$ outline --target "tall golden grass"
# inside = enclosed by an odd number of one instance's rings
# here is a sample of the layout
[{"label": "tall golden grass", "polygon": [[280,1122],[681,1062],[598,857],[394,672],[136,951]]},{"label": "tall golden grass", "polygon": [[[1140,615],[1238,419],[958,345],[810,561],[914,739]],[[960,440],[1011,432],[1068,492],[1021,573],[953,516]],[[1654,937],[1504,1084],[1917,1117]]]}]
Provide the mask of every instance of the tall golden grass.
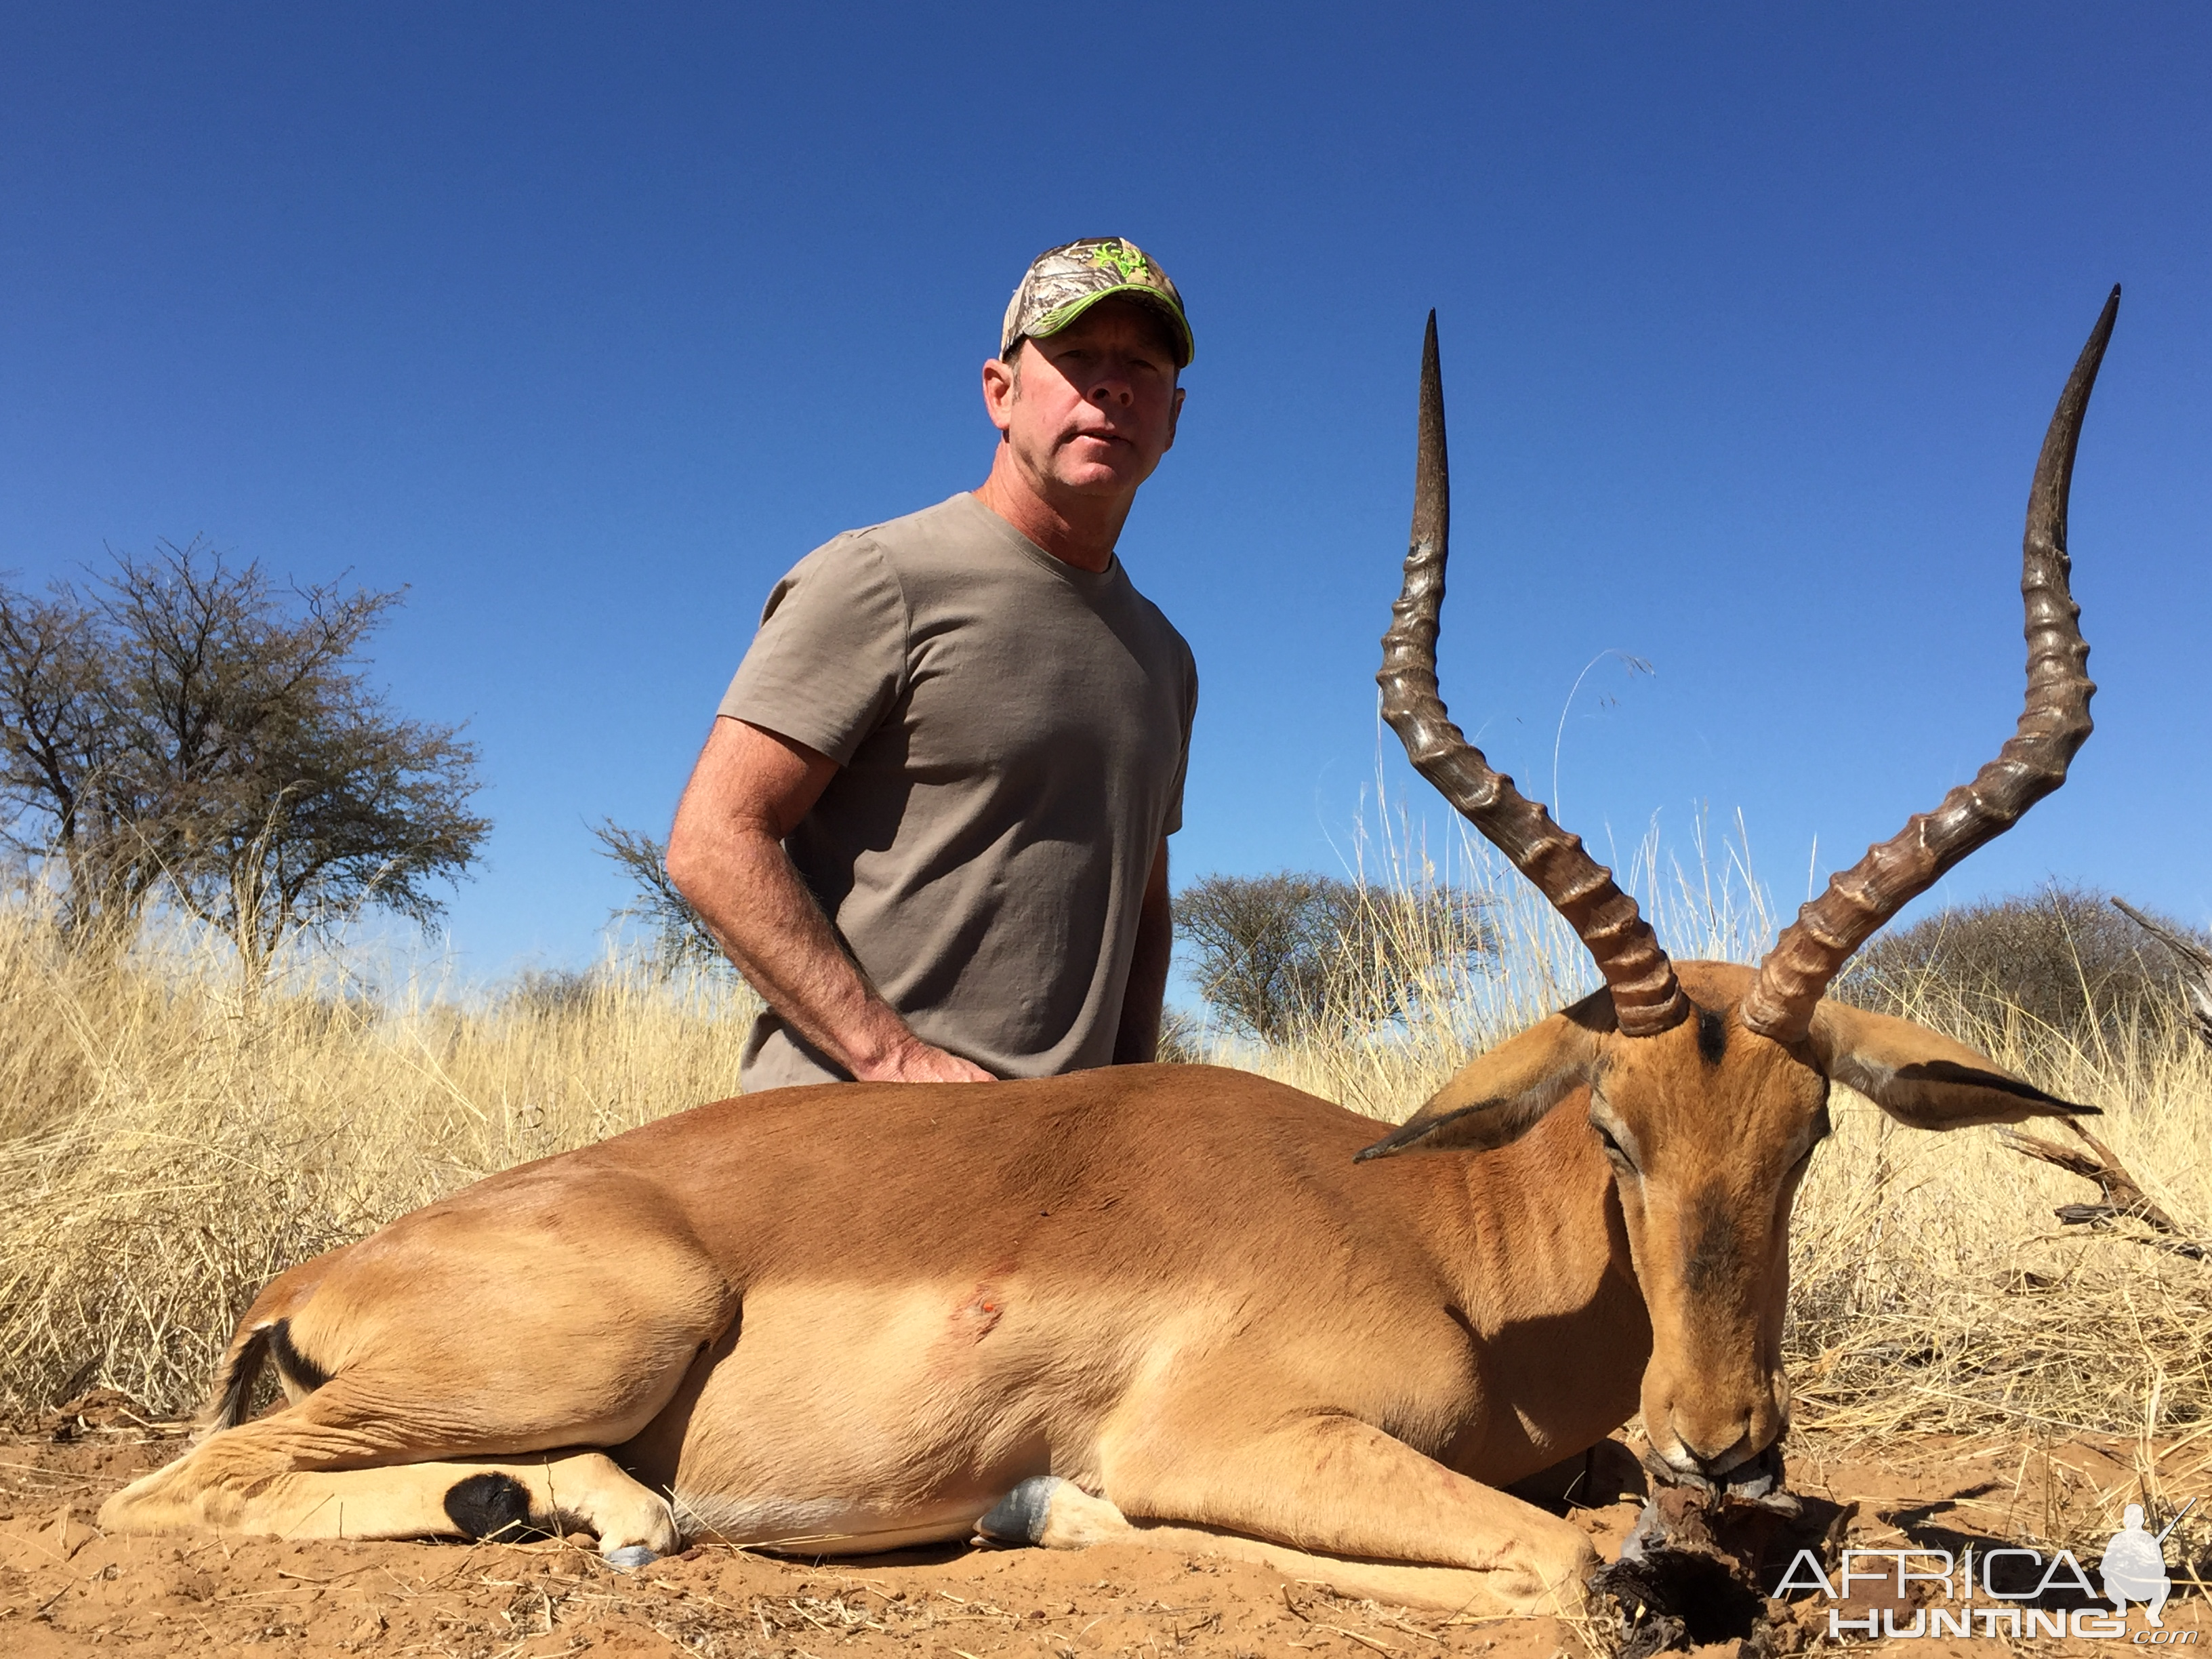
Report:
[{"label": "tall golden grass", "polygon": [[[24,1414],[94,1384],[112,1385],[166,1412],[195,1406],[235,1315],[272,1273],[485,1174],[733,1091],[750,998],[714,977],[667,978],[626,958],[559,991],[459,997],[406,987],[378,1000],[311,988],[241,1003],[233,967],[214,950],[178,943],[105,966],[71,957],[30,907],[0,909],[0,1407]],[[1839,1090],[1834,1139],[1819,1152],[1797,1206],[1788,1346],[1803,1425],[1832,1430],[2032,1428],[2164,1436],[2212,1423],[2212,1266],[2151,1248],[2139,1231],[2063,1229],[2052,1207],[2095,1196],[2082,1182],[2011,1152],[1991,1131],[1916,1133]],[[1260,1050],[1217,1042],[1207,1056],[1264,1072],[1388,1121],[1400,1121],[1468,1056],[1595,983],[1587,957],[1558,918],[1480,845],[1455,841],[1441,872],[1400,838],[1356,850],[1363,878],[1407,888],[1447,878],[1490,892],[1497,950],[1451,967],[1391,1025],[1360,1036]],[[2202,1230],[2212,1216],[2212,1057],[2177,1018],[2148,1011],[2126,1041],[1971,1018],[1929,984],[1911,1012],[2058,1094],[2104,1108],[2100,1130],[2167,1213]],[[1630,862],[1663,940],[1678,956],[1752,959],[1774,923],[1740,848],[1700,839],[1695,870],[1662,866],[1650,842]]]},{"label": "tall golden grass", "polygon": [[242,1000],[234,963],[216,942],[179,935],[112,964],[72,957],[33,908],[0,906],[0,1407],[20,1416],[100,1383],[171,1413],[198,1405],[229,1325],[273,1273],[491,1172],[605,1137],[672,1111],[737,1092],[739,1051],[753,1006],[748,993],[710,976],[662,977],[641,960],[612,961],[600,973],[494,996],[456,997],[417,983],[374,1000],[347,988],[333,962],[304,963],[308,987]]}]

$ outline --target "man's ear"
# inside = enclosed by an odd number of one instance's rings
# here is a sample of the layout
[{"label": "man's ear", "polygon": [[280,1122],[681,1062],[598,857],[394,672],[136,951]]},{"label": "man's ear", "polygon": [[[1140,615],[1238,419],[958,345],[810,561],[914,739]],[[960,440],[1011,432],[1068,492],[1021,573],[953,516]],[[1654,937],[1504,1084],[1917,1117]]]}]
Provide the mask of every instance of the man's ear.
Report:
[{"label": "man's ear", "polygon": [[1843,1084],[1871,1099],[1893,1118],[1912,1127],[1940,1130],[1990,1124],[2016,1124],[2034,1117],[2099,1115],[2099,1108],[2064,1102],[2008,1073],[1972,1048],[1914,1023],[1823,1000],[1816,1009],[1808,1038],[1821,1070],[1833,1081]]},{"label": "man's ear", "polygon": [[981,371],[982,392],[988,416],[1001,435],[1002,442],[1008,438],[1012,422],[1011,406],[1019,394],[1019,371],[1017,361],[1027,344],[1026,340],[1016,342],[1010,357],[985,360]]},{"label": "man's ear", "polygon": [[1462,1069],[1405,1124],[1356,1155],[1358,1162],[1412,1151],[1490,1150],[1516,1140],[1577,1087],[1589,1081],[1604,1036],[1616,1029],[1610,993],[1601,991],[1500,1043]]}]

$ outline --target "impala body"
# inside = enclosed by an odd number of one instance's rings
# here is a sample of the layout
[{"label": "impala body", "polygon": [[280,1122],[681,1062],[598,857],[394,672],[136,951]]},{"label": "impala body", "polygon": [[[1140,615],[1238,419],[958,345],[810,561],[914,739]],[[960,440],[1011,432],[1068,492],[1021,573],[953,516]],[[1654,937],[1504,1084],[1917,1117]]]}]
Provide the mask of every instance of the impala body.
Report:
[{"label": "impala body", "polygon": [[[2117,290],[2061,399],[2032,488],[2025,561],[2030,686],[2018,733],[1978,778],[1838,878],[1758,968],[1668,960],[1626,894],[1449,725],[1434,684],[1449,498],[1433,321],[1425,364],[1414,541],[1382,673],[1383,707],[1417,766],[1561,908],[1590,950],[1606,988],[1481,1055],[1394,1132],[1281,1085],[1215,1067],[1136,1066],[990,1085],[825,1085],[720,1103],[492,1178],[277,1278],[247,1311],[218,1372],[208,1436],[108,1502],[103,1526],[371,1537],[495,1535],[523,1526],[583,1525],[620,1565],[703,1538],[823,1555],[969,1535],[1066,1547],[1113,1538],[1250,1555],[1353,1593],[1500,1613],[1572,1607],[1595,1560],[1581,1530],[1502,1488],[1583,1452],[1639,1411],[1655,1450],[1682,1479],[1759,1487],[1771,1479],[1789,1404],[1780,1353],[1790,1206],[1840,1080],[1908,1124],[1937,1130],[2076,1111],[1934,1031],[1824,1000],[1832,976],[1882,921],[2054,787],[2088,729],[2085,654],[2066,589],[2065,493],[2083,410],[2117,305]],[[241,1421],[255,1374],[273,1358],[289,1403]]]}]

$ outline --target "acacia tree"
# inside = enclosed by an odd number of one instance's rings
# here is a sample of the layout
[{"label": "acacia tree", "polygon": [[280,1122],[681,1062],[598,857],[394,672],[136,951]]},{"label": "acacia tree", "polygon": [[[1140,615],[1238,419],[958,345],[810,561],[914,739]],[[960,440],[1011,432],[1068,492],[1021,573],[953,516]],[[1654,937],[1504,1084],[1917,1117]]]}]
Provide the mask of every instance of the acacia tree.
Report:
[{"label": "acacia tree", "polygon": [[19,857],[58,865],[64,935],[81,950],[117,943],[133,932],[148,890],[158,876],[159,860],[138,834],[127,803],[126,727],[119,714],[113,666],[102,649],[96,612],[63,586],[45,598],[25,595],[0,583],[0,801],[6,810],[0,836]]},{"label": "acacia tree", "polygon": [[247,985],[258,988],[288,935],[337,923],[372,905],[427,923],[443,908],[430,886],[465,872],[490,826],[467,807],[477,786],[475,750],[453,727],[401,719],[367,680],[362,647],[402,596],[335,586],[279,588],[257,562],[234,568],[198,543],[161,545],[149,560],[118,554],[88,597],[62,583],[40,600],[0,586],[0,793],[15,810],[5,830],[17,851],[54,867],[72,938],[108,946],[131,936],[150,897],[164,894],[233,939]]},{"label": "acacia tree", "polygon": [[629,917],[643,923],[653,934],[653,956],[664,970],[689,966],[734,972],[732,963],[699,914],[677,887],[665,870],[665,844],[647,833],[621,825],[610,817],[592,829],[603,855],[613,861],[634,884],[635,900],[615,912],[615,920]]},{"label": "acacia tree", "polygon": [[2099,890],[2053,882],[2033,892],[1989,898],[1940,911],[1895,932],[1878,935],[1851,961],[1832,994],[1863,1006],[1921,1018],[1930,1001],[1997,1026],[2023,1017],[2031,1033],[2070,1037],[2096,1029],[2107,1042],[2124,1042],[2140,1013],[2185,997],[2177,951],[2149,950],[2137,921],[2160,937],[2202,950],[2207,939],[2168,917],[2146,917]]},{"label": "acacia tree", "polygon": [[1311,873],[1285,872],[1261,877],[1210,874],[1188,885],[1173,902],[1176,935],[1194,949],[1194,976],[1202,998],[1224,1024],[1264,1042],[1277,1042],[1381,1025],[1449,989],[1449,972],[1493,944],[1481,894],[1447,884],[1403,890]]}]

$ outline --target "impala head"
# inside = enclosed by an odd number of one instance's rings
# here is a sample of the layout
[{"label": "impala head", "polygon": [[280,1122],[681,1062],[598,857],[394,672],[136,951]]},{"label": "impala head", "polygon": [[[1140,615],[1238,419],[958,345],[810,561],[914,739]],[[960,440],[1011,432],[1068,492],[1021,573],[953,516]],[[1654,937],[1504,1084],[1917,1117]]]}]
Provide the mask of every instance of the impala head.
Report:
[{"label": "impala head", "polygon": [[2060,398],[2033,477],[2024,548],[2028,690],[2016,733],[1978,776],[1838,876],[1784,933],[1759,966],[1671,961],[1612,875],[1463,738],[1437,695],[1434,655],[1448,544],[1449,483],[1434,316],[1425,344],[1413,536],[1380,675],[1383,710],[1414,765],[1561,910],[1594,957],[1606,988],[1492,1049],[1459,1073],[1406,1124],[1360,1154],[1363,1158],[1505,1146],[1565,1101],[1584,1113],[1611,1165],[1654,1338],[1641,1403],[1653,1448],[1684,1476],[1723,1479],[1759,1463],[1787,1425],[1788,1391],[1780,1357],[1790,1208],[1814,1148],[1827,1132],[1830,1083],[1844,1082],[1905,1125],[1938,1130],[2088,1112],[2008,1075],[1979,1054],[1922,1026],[1828,1001],[1823,994],[1850,955],[1905,904],[2060,783],[2090,727],[2086,654],[2068,584],[2066,501],[2082,415],[2118,310],[2115,288]]}]

